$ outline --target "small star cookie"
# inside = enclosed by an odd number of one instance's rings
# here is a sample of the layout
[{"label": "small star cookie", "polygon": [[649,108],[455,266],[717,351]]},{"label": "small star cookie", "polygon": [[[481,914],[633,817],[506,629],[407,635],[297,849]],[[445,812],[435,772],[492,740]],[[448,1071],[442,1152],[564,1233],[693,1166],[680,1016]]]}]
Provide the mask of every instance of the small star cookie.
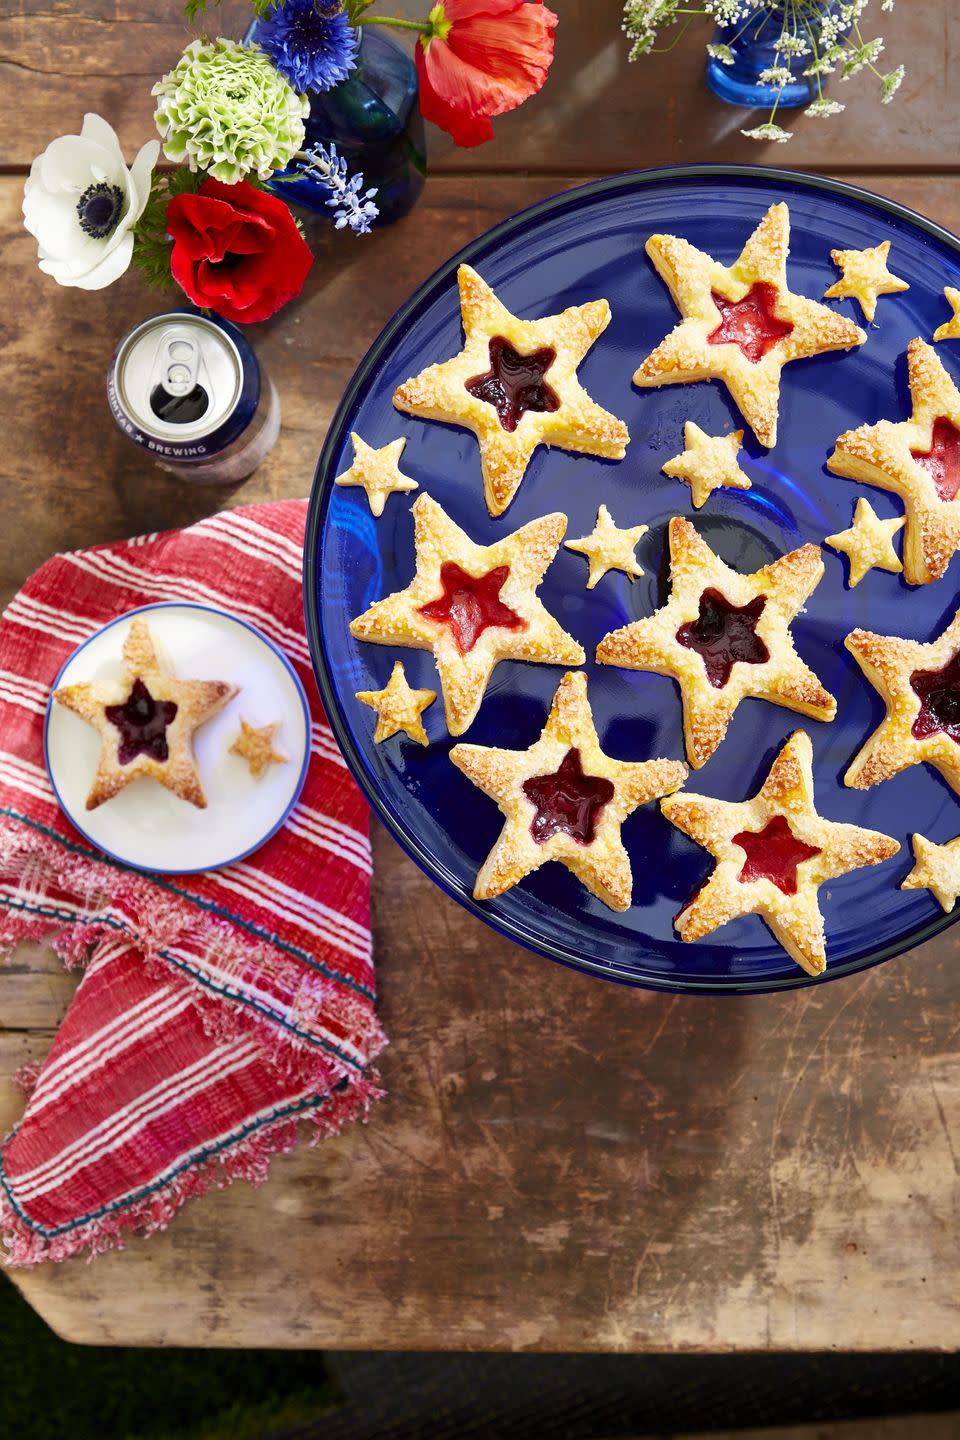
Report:
[{"label": "small star cookie", "polygon": [[831,285],[824,293],[824,298],[854,298],[859,302],[867,322],[873,322],[876,310],[877,300],[880,295],[906,291],[910,288],[907,282],[891,273],[886,264],[891,242],[886,240],[876,246],[857,250],[831,250],[831,259],[842,272],[842,277]]},{"label": "small star cookie", "polygon": [[700,940],[732,919],[758,913],[794,961],[813,977],[823,973],[826,963],[825,931],[816,893],[822,884],[860,867],[877,864],[895,855],[901,847],[894,838],[853,825],[830,822],[815,811],[811,740],[799,729],[790,737],[775,760],[759,793],[750,801],[733,803],[684,792],[664,799],[660,806],[668,821],[708,850],[717,862],[710,876],[675,918],[674,925],[684,942]]},{"label": "small star cookie", "polygon": [[738,430],[726,435],[715,437],[708,436],[694,421],[686,421],[684,427],[684,452],[665,463],[661,469],[666,475],[683,480],[690,485],[694,507],[700,509],[714,490],[723,487],[745,490],[751,488],[751,482],[739,466],[737,457],[742,445],[744,430]]},{"label": "small star cookie", "polygon": [[198,809],[207,805],[192,746],[195,731],[219,711],[239,692],[235,686],[219,681],[177,680],[169,667],[159,659],[146,621],[139,617],[132,622],[124,642],[119,679],[67,685],[56,690],[53,699],[92,725],[99,732],[101,747],[96,773],[85,806],[90,811],[118,794],[135,779],[151,778]]},{"label": "small star cookie", "polygon": [[274,740],[280,728],[280,722],[274,722],[262,727],[255,727],[249,724],[246,719],[241,718],[241,731],[230,747],[229,753],[234,754],[245,760],[253,777],[257,779],[261,778],[271,764],[287,764],[288,757],[274,748]]},{"label": "small star cookie", "polygon": [[866,677],[886,702],[887,714],[853,760],[844,777],[845,785],[864,790],[924,761],[935,767],[956,793],[960,794],[960,609],[939,637],[928,643],[878,635],[858,628],[849,634],[844,642]]},{"label": "small star cookie", "polygon": [[867,334],[855,324],[819,302],[790,292],[785,271],[789,245],[789,210],[780,202],[769,209],[732,265],[727,268],[680,237],[655,233],[646,241],[646,252],[669,289],[683,319],[642,363],[632,379],[641,388],[716,378],[723,382],[761,444],[770,449],[776,442],[781,372],[787,363],[838,349],[849,349],[864,343]]},{"label": "small star cookie", "polygon": [[960,290],[952,287],[945,287],[944,296],[952,308],[953,313],[950,319],[940,325],[934,333],[933,338],[934,342],[950,339],[960,339]]},{"label": "small star cookie", "polygon": [[450,519],[435,500],[424,492],[414,504],[416,572],[408,587],[377,602],[350,624],[354,638],[377,643],[433,651],[441,681],[448,728],[452,735],[462,735],[476,716],[492,671],[500,660],[513,659],[552,664],[583,664],[584,648],[558,624],[535,594],[563,539],[567,517],[556,513],[535,520],[490,546],[478,545]]},{"label": "small star cookie", "polygon": [[960,541],[960,392],[931,346],[916,337],[908,345],[907,356],[912,412],[910,419],[898,422],[883,420],[874,425],[865,424],[840,436],[826,466],[832,473],[891,491],[903,498],[906,520],[903,550],[904,576],[910,585],[926,584],[942,577]]},{"label": "small star cookie", "polygon": [[589,561],[589,573],[585,588],[593,589],[604,575],[612,568],[625,572],[631,582],[644,573],[636,560],[634,552],[636,546],[649,527],[642,524],[634,527],[621,529],[616,526],[606,506],[601,504],[599,508],[595,528],[591,534],[565,543],[565,548],[585,555]]},{"label": "small star cookie", "polygon": [[351,432],[355,460],[350,468],[335,479],[335,484],[348,487],[359,486],[365,491],[371,511],[376,518],[382,515],[387,500],[392,493],[413,491],[418,488],[418,483],[400,471],[399,460],[406,443],[406,437],[399,438],[377,449],[370,446],[355,432]]},{"label": "small star cookie", "polygon": [[356,692],[356,698],[376,711],[377,717],[374,740],[378,745],[402,730],[409,738],[424,746],[430,743],[420,716],[436,699],[436,692],[430,689],[414,689],[408,685],[402,660],[396,660],[388,684],[383,690]]},{"label": "small star cookie", "polygon": [[392,400],[397,409],[416,416],[457,424],[475,432],[479,442],[488,513],[496,517],[506,510],[520,485],[533,452],[540,443],[587,455],[623,459],[629,436],[626,424],[597,405],[578,382],[577,367],[610,320],[610,306],[604,298],[568,308],[562,314],[529,321],[513,316],[476,271],[464,264],[457,271],[465,346],[454,358],[431,366],[399,387]]},{"label": "small star cookie", "polygon": [[675,517],[670,521],[671,593],[669,601],[652,616],[634,621],[605,636],[595,652],[598,663],[672,676],[680,685],[687,756],[694,769],[702,767],[721,743],[738,704],[752,695],[821,720],[833,720],[837,703],[795,651],[789,625],[822,578],[824,568],[819,549],[810,543],[747,576],[726,567],[687,520]]},{"label": "small star cookie", "polygon": [[550,859],[565,865],[589,890],[612,909],[624,912],[632,902],[631,864],[620,834],[623,822],[637,807],[679,788],[688,773],[682,762],[662,759],[643,762],[621,762],[606,755],[600,747],[587,694],[586,674],[569,672],[562,679],[540,738],[525,752],[458,743],[449,754],[452,762],[476,785],[496,801],[507,822],[475,881],[474,897],[483,901],[502,894]]},{"label": "small star cookie", "polygon": [[915,865],[899,887],[903,890],[912,889],[929,889],[935,896],[944,911],[948,913],[953,910],[960,890],[960,836],[940,846],[915,833],[912,837]]},{"label": "small star cookie", "polygon": [[852,528],[825,537],[825,543],[834,549],[847,555],[849,560],[849,588],[854,588],[873,567],[894,573],[902,573],[903,567],[893,545],[893,537],[905,524],[904,518],[880,519],[867,499],[862,497],[857,500]]}]

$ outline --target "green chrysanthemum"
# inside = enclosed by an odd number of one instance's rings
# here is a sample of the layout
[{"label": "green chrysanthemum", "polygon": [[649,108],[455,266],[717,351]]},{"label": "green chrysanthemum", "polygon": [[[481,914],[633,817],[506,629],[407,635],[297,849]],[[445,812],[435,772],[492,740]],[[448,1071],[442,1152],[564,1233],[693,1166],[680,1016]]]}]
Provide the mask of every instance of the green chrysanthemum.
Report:
[{"label": "green chrysanthemum", "polygon": [[285,167],[304,144],[304,117],[310,112],[307,97],[297,94],[262,51],[221,38],[206,42],[196,39],[186,48],[177,66],[153,87],[152,94],[159,98],[155,118],[168,159],[188,163],[191,170],[202,170],[231,185],[253,171],[264,180],[274,171]]}]

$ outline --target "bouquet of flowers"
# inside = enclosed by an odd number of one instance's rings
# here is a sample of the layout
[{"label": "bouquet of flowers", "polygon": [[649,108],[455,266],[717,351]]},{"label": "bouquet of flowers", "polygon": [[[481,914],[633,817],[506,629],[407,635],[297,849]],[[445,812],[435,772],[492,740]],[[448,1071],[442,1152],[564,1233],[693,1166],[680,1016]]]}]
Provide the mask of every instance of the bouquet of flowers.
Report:
[{"label": "bouquet of flowers", "polygon": [[[24,190],[24,225],[37,239],[40,268],[61,284],[96,290],[114,282],[135,262],[154,285],[178,285],[191,302],[237,323],[265,320],[301,291],[313,257],[281,190],[284,172],[310,175],[325,187],[335,226],[366,235],[378,216],[375,193],[331,145],[304,146],[310,96],[341,84],[357,65],[359,27],[380,24],[415,31],[421,112],[466,147],[492,138],[491,118],[516,107],[543,86],[551,63],[556,15],[539,0],[441,0],[421,22],[368,14],[375,0],[253,0],[257,44],[203,36],[187,45],[176,65],[153,86],[159,137],[144,144],[129,168],[111,124],[96,114],[86,114],[80,134],[59,136],[34,161]],[[184,14],[193,23],[205,12],[207,0],[188,0]],[[157,168],[162,141],[163,154],[176,168]]]},{"label": "bouquet of flowers", "polygon": [[[672,49],[692,22],[705,17],[730,33],[706,46],[708,54],[722,65],[732,66],[736,61],[732,46],[748,27],[773,43],[773,64],[759,74],[758,83],[773,93],[770,114],[764,123],[740,132],[748,138],[783,143],[793,136],[775,121],[784,88],[796,80],[795,66],[816,83],[816,98],[806,107],[805,114],[824,118],[841,113],[845,105],[823,95],[823,79],[838,69],[844,82],[865,69],[879,81],[881,104],[890,103],[906,75],[904,65],[883,74],[876,64],[885,48],[882,37],[865,38],[859,24],[870,0],[625,0],[622,29],[633,43],[628,59]],[[670,44],[658,46],[659,32],[682,18],[684,23]],[[895,0],[882,0],[881,11],[892,11]]]}]

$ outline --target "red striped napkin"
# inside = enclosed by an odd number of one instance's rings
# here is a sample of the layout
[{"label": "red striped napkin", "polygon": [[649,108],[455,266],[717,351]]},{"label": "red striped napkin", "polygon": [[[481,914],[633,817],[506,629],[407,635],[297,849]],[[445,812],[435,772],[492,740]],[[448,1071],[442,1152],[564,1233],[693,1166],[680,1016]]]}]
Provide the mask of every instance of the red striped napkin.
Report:
[{"label": "red striped napkin", "polygon": [[[312,1122],[314,1138],[335,1133],[347,1119],[363,1117],[379,1090],[371,1063],[385,1042],[376,1018],[369,913],[370,853],[365,805],[343,762],[318,700],[304,631],[301,580],[305,501],[292,501],[228,511],[184,530],[54,557],[30,579],[0,619],[0,948],[25,939],[51,941],[68,966],[84,966],[84,976],[47,1059],[25,1079],[27,1110],[0,1153],[0,1224],[10,1263],[21,1265],[119,1246],[125,1232],[163,1229],[186,1197],[238,1177],[263,1180],[272,1154],[295,1145],[300,1119]],[[43,764],[43,718],[50,687],[68,654],[107,621],[138,606],[159,600],[194,601],[223,608],[258,627],[283,649],[304,683],[312,707],[311,762],[301,799],[280,831],[248,859],[218,871],[183,877],[146,876],[103,858],[73,829],[56,804]]]}]

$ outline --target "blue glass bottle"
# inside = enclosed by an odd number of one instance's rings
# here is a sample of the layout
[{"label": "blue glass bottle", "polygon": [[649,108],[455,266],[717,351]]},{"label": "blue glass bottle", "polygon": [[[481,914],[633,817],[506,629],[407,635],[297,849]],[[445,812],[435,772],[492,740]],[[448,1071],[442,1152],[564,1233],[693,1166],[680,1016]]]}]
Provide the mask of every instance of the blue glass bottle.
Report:
[{"label": "blue glass bottle", "polygon": [[[356,67],[346,80],[326,92],[309,92],[310,114],[305,123],[306,134],[305,149],[317,143],[333,144],[346,160],[350,174],[362,170],[365,188],[376,187],[379,213],[375,226],[392,223],[410,211],[422,192],[426,171],[426,146],[424,125],[418,102],[418,78],[413,60],[391,37],[372,27],[360,27],[360,42]],[[318,181],[304,174],[277,184],[276,193],[313,211],[329,215],[329,191]],[[256,43],[255,21],[244,37],[246,43]],[[297,176],[296,164],[282,174]]]},{"label": "blue glass bottle", "polygon": [[[799,107],[810,104],[818,95],[817,77],[802,75],[813,59],[811,55],[792,57],[777,53],[777,42],[782,30],[785,7],[760,8],[746,21],[717,27],[714,38],[715,42],[729,47],[734,56],[734,63],[728,66],[712,56],[708,57],[706,75],[711,90],[722,100],[743,108],[760,109],[771,107],[776,103],[778,109]],[[780,93],[775,87],[759,84],[758,76],[773,65],[789,69],[794,78]],[[834,7],[828,3],[823,7],[826,12]]]}]

